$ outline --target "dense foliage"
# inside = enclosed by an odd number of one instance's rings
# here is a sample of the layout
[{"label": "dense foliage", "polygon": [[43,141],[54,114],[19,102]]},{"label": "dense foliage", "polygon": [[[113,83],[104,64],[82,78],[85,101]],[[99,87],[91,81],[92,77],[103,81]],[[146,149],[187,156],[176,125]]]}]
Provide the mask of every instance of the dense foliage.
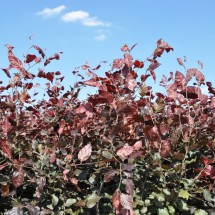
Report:
[{"label": "dense foliage", "polygon": [[[47,72],[43,69],[53,60],[59,60],[61,52],[48,58],[40,47],[33,45],[22,61],[14,55],[12,46],[7,44],[9,64],[8,68],[2,69],[9,80],[7,84],[0,82],[0,214],[29,214],[33,215],[46,214],[99,214],[103,215],[120,214],[124,215],[153,214],[165,215],[172,214],[192,214],[201,215],[208,214],[215,206],[215,106],[215,90],[210,82],[205,82],[205,78],[202,72],[203,64],[198,62],[200,68],[186,68],[186,59],[176,59],[185,73],[177,71],[167,76],[163,75],[160,85],[166,89],[166,94],[152,92],[153,88],[146,83],[150,77],[156,80],[156,70],[160,65],[158,59],[165,52],[173,51],[172,47],[162,40],[158,40],[156,48],[150,57],[144,61],[132,59],[131,52],[134,47],[130,48],[125,44],[121,49],[123,57],[113,61],[111,70],[106,72],[103,78],[96,73],[102,65],[92,68],[88,65],[84,65],[78,70],[72,72],[77,81],[71,89],[65,92],[62,82],[64,78],[59,71]],[[77,98],[83,87],[97,87],[97,92],[83,100]],[[37,92],[32,90],[43,88],[46,97],[37,100]],[[37,74],[30,73],[30,68],[43,63],[44,68],[38,68]],[[203,94],[201,86],[208,87],[208,95]],[[44,87],[37,83],[37,79],[46,80]],[[87,74],[89,78],[83,78],[83,71]]]}]

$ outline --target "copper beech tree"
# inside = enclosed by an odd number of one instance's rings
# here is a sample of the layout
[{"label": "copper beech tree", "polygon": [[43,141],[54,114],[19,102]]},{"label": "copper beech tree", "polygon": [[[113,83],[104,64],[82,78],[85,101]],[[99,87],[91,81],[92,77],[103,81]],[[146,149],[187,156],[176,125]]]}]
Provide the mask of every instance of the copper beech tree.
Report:
[{"label": "copper beech tree", "polygon": [[[166,93],[154,92],[153,86],[148,85],[149,78],[156,80],[156,69],[161,66],[158,59],[166,52],[174,51],[172,47],[162,40],[158,40],[154,52],[145,60],[133,59],[131,52],[135,46],[131,47],[124,45],[121,49],[123,57],[113,60],[109,71],[101,76],[96,72],[102,68],[103,61],[95,69],[85,64],[71,73],[79,80],[69,90],[65,90],[62,83],[64,78],[59,71],[48,72],[47,66],[51,61],[60,59],[61,51],[48,58],[41,47],[33,46],[23,60],[15,56],[13,46],[7,45],[9,64],[8,68],[3,68],[1,76],[6,75],[9,83],[0,82],[0,200],[1,204],[0,212],[6,214],[29,214],[33,215],[46,214],[120,214],[124,215],[145,214],[194,214],[199,215],[210,214],[215,205],[215,114],[215,90],[210,82],[205,81],[203,73],[203,64],[198,60],[198,68],[187,68],[185,59],[177,59],[182,71],[171,72],[163,76],[159,84],[165,88]],[[87,96],[85,100],[79,100],[79,93],[85,87],[93,87],[97,89],[96,93]],[[208,93],[204,94],[201,90],[202,86],[207,87]],[[44,91],[44,97],[37,95],[39,89]]]}]

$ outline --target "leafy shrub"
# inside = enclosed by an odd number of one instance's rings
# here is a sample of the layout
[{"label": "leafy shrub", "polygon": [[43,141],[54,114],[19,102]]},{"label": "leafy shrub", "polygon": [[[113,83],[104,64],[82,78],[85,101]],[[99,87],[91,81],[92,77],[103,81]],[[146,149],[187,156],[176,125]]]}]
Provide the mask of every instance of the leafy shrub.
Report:
[{"label": "leafy shrub", "polygon": [[[43,63],[45,68],[52,60],[59,60],[61,52],[48,58],[39,46],[31,46],[32,53],[26,55],[23,62],[14,55],[12,46],[7,45],[9,63],[9,67],[3,70],[10,80],[6,86],[1,81],[0,90],[0,181],[1,194],[0,199],[1,203],[0,212],[4,214],[103,214],[157,214],[161,215],[170,214],[207,214],[215,205],[214,185],[215,181],[215,137],[214,133],[215,127],[214,111],[215,107],[215,91],[211,82],[206,82],[202,70],[203,64],[199,62],[201,69],[193,68],[186,68],[185,60],[177,59],[186,74],[178,71],[163,77],[159,84],[166,89],[166,94],[152,92],[154,88],[147,84],[147,80],[151,77],[156,80],[155,70],[160,66],[158,59],[165,52],[173,51],[172,47],[162,40],[158,40],[156,48],[151,56],[144,61],[132,59],[131,52],[134,47],[130,48],[126,45],[122,46],[123,57],[113,61],[111,70],[105,73],[104,78],[95,73],[102,65],[92,68],[88,65],[83,65],[80,69],[72,72],[79,79],[71,89],[65,92],[62,82],[63,78],[60,72],[46,72],[39,67],[37,74],[30,73],[31,66]],[[84,86],[97,87],[97,93],[88,96],[86,100],[78,100],[78,94]],[[47,81],[43,89],[46,95],[41,99],[36,99],[37,93],[31,91],[42,86],[34,82],[39,78]],[[209,92],[207,96],[201,92],[201,86],[206,84]],[[87,70],[88,79],[84,78],[80,73]],[[19,72],[11,74],[11,69]],[[33,50],[39,53],[34,54]]]}]

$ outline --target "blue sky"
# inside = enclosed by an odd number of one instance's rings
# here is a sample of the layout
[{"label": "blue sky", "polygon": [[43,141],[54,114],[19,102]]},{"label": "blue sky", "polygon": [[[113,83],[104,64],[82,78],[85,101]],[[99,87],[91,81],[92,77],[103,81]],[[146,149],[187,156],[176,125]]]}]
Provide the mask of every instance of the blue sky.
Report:
[{"label": "blue sky", "polygon": [[[182,67],[177,64],[177,57],[183,58],[183,56],[187,56],[187,68],[194,67],[199,67],[196,61],[201,60],[204,65],[203,71],[207,80],[215,83],[214,68],[215,56],[214,52],[215,48],[215,0],[162,0],[153,0],[149,1],[143,0],[65,0],[34,0],[30,1],[22,0],[9,0],[5,1],[1,1],[0,26],[1,31],[0,36],[0,67],[4,68],[8,66],[6,44],[10,44],[15,47],[14,51],[15,55],[21,59],[31,45],[37,45],[46,50],[48,56],[60,51],[64,52],[60,61],[54,61],[44,70],[48,72],[60,70],[65,77],[64,86],[72,85],[75,81],[71,73],[75,67],[81,66],[87,62],[93,67],[97,66],[102,60],[107,60],[108,64],[100,69],[98,73],[102,75],[109,69],[108,65],[116,58],[122,57],[122,53],[119,49],[125,44],[131,46],[136,43],[138,44],[132,52],[133,57],[144,61],[152,52],[156,45],[156,41],[161,38],[168,43],[174,48],[174,52],[164,55],[160,60],[162,66],[155,72],[158,76],[157,85],[163,73],[167,75],[169,72],[178,70],[184,72]],[[6,75],[2,71],[0,74],[0,80],[6,81]],[[37,74],[37,66],[30,71]],[[30,35],[34,35],[32,42],[28,39]],[[152,80],[150,84],[155,84]]]}]

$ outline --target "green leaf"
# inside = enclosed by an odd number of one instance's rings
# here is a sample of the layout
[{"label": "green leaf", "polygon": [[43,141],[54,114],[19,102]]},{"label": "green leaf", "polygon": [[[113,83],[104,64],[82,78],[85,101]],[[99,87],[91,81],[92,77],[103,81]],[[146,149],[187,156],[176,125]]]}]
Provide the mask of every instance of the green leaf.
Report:
[{"label": "green leaf", "polygon": [[208,215],[208,213],[204,210],[200,209],[196,209],[198,210],[195,210],[194,214],[197,215]]},{"label": "green leaf", "polygon": [[89,181],[92,185],[94,183],[96,176],[95,174],[92,174],[89,179]]},{"label": "green leaf", "polygon": [[210,194],[209,190],[204,190],[203,192],[203,196],[205,200],[210,202],[212,199],[211,192]]},{"label": "green leaf", "polygon": [[170,206],[168,206],[169,213],[172,215],[175,214],[175,210],[174,207]]},{"label": "green leaf", "polygon": [[177,203],[178,209],[181,211],[188,211],[188,209],[187,202],[186,204],[183,200],[179,200]]},{"label": "green leaf", "polygon": [[74,215],[73,211],[71,210],[73,209],[68,209],[64,211],[66,212],[66,214]]},{"label": "green leaf", "polygon": [[106,151],[102,151],[102,156],[108,159],[112,159],[113,156],[110,152]]},{"label": "green leaf", "polygon": [[180,190],[179,193],[179,197],[181,197],[188,200],[189,198],[189,193],[185,190]]},{"label": "green leaf", "polygon": [[145,214],[147,211],[148,210],[147,207],[142,207],[141,212],[143,214]]},{"label": "green leaf", "polygon": [[53,205],[51,204],[46,206],[48,207],[46,208],[50,208],[48,209],[53,210]]},{"label": "green leaf", "polygon": [[167,195],[170,195],[171,194],[169,190],[170,189],[165,188],[164,190],[163,188],[163,193]]},{"label": "green leaf", "polygon": [[144,202],[145,207],[146,206],[149,206],[151,202],[149,199],[146,199]]},{"label": "green leaf", "polygon": [[160,193],[156,195],[157,199],[157,200],[162,202],[165,201],[165,196],[161,193]]},{"label": "green leaf", "polygon": [[70,198],[68,199],[67,199],[64,205],[65,207],[69,207],[78,201],[75,199]]},{"label": "green leaf", "polygon": [[94,194],[89,195],[86,200],[87,201],[86,204],[87,208],[93,208],[100,199],[100,198],[97,194],[93,193]]},{"label": "green leaf", "polygon": [[190,160],[186,160],[185,163],[186,165],[189,164],[196,162],[197,157],[194,158]]},{"label": "green leaf", "polygon": [[57,205],[59,200],[57,196],[54,194],[52,194],[52,205],[55,206]]},{"label": "green leaf", "polygon": [[157,194],[154,192],[153,192],[149,195],[149,199],[154,199],[155,198]]},{"label": "green leaf", "polygon": [[159,209],[158,211],[158,215],[169,215],[169,213],[167,208],[162,208],[164,209]]}]

